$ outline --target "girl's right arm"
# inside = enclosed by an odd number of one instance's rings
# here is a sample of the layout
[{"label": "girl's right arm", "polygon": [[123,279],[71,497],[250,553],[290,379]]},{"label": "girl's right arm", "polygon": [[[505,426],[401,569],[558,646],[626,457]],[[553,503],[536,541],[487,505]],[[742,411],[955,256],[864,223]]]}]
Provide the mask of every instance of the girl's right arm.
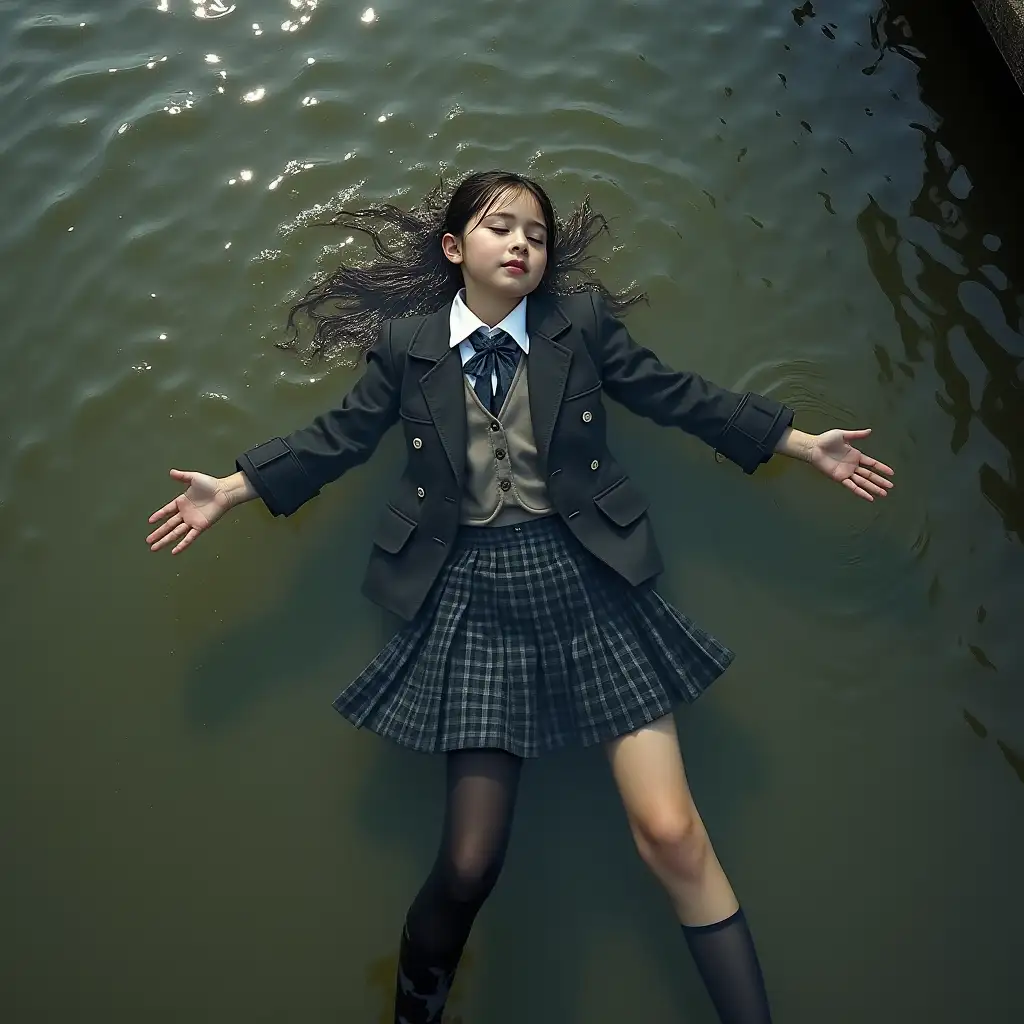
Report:
[{"label": "girl's right arm", "polygon": [[317,418],[311,425],[282,438],[275,438],[243,454],[237,461],[238,472],[221,479],[190,471],[171,470],[171,477],[188,484],[186,491],[150,516],[149,523],[164,522],[146,538],[154,552],[176,541],[172,554],[180,553],[229,509],[260,496],[273,515],[290,515],[328,483],[368,458],[385,432],[398,418],[400,376],[392,354],[390,323],[385,323],[377,340],[366,353],[366,370],[337,408]]},{"label": "girl's right arm", "polygon": [[188,485],[185,491],[149,517],[149,524],[164,521],[146,539],[152,550],[156,551],[176,541],[172,554],[178,554],[190,545],[200,533],[212,526],[227,510],[258,496],[245,474],[238,472],[222,479],[197,472],[173,469],[169,472],[172,478]]}]

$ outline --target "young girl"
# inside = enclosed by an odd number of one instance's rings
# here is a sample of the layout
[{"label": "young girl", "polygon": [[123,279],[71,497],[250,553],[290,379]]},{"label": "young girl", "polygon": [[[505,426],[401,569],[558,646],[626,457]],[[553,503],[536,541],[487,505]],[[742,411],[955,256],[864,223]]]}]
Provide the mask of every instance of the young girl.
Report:
[{"label": "young girl", "polygon": [[[886,495],[893,471],[850,445],[870,432],[833,429],[814,437],[792,427],[793,411],[763,395],[730,393],[692,373],[673,370],[632,340],[617,316],[639,296],[611,293],[581,269],[587,248],[604,225],[585,205],[562,225],[540,185],[515,173],[491,172],[466,177],[445,204],[439,189],[412,213],[385,206],[342,216],[373,238],[378,260],[365,268],[343,266],[293,308],[316,321],[312,351],[323,356],[354,345],[365,350],[365,370],[338,406],[299,431],[268,441],[239,456],[236,473],[222,478],[171,469],[188,489],[151,516],[150,546],[182,552],[231,508],[259,496],[273,515],[290,515],[332,481],[370,457],[386,430],[401,420],[408,459],[377,527],[364,584],[366,595],[407,622],[333,704],[349,721],[415,750],[447,755],[447,795],[438,859],[409,909],[401,936],[394,1016],[396,1024],[439,1023],[456,968],[476,915],[498,877],[508,843],[522,761],[566,744],[604,744],[640,855],[664,887],[723,1024],[764,1024],[771,1016],[749,928],[690,795],[671,712],[679,701],[694,701],[731,662],[733,653],[660,597],[652,582],[662,568],[643,496],[611,453],[606,441],[605,395],[660,424],[683,428],[750,473],[777,452],[804,461],[866,501]],[[373,224],[389,227],[395,237],[384,243]]]}]

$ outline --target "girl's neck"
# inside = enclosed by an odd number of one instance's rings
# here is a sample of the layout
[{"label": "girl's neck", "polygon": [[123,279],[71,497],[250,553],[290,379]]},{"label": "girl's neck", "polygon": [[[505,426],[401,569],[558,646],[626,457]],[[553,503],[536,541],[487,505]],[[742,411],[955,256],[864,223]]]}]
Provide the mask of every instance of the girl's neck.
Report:
[{"label": "girl's neck", "polygon": [[485,324],[490,327],[494,327],[508,316],[522,301],[522,297],[511,299],[507,296],[493,293],[475,286],[470,281],[465,280],[465,302],[467,307]]}]

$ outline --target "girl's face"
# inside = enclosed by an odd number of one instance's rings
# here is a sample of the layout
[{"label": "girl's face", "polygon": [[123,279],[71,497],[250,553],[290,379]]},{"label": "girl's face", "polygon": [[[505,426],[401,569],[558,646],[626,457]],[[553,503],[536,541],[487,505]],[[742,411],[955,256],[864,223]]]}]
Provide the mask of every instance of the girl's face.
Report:
[{"label": "girl's face", "polygon": [[519,188],[508,192],[472,218],[460,236],[446,234],[442,240],[442,248],[450,261],[461,266],[468,290],[480,290],[507,298],[521,298],[537,288],[546,269],[548,233],[540,204],[527,188]]}]

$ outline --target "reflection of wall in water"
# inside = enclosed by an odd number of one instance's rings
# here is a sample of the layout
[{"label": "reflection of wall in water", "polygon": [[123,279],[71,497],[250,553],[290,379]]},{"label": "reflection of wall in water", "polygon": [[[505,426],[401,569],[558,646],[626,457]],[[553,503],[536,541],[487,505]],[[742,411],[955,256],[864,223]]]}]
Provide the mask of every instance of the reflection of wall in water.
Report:
[{"label": "reflection of wall in water", "polygon": [[[901,372],[909,376],[931,347],[933,366],[946,387],[937,400],[953,421],[949,441],[955,452],[965,444],[974,417],[1007,449],[1006,466],[982,465],[979,484],[986,499],[998,510],[1006,528],[1024,542],[1024,397],[1020,375],[1024,345],[1022,322],[1024,283],[1024,165],[1020,153],[1020,126],[1024,124],[1024,102],[972,9],[939,11],[926,0],[893,0],[883,3],[871,27],[877,59],[864,73],[872,73],[886,59],[908,60],[916,64],[921,99],[937,115],[929,125],[914,124],[921,136],[923,159],[921,187],[908,210],[885,210],[872,196],[857,219],[872,271],[891,304],[901,333],[905,359],[895,361],[879,346],[876,351],[884,375]],[[988,372],[979,398],[973,403],[969,380],[956,363],[950,344],[969,344]]]}]

